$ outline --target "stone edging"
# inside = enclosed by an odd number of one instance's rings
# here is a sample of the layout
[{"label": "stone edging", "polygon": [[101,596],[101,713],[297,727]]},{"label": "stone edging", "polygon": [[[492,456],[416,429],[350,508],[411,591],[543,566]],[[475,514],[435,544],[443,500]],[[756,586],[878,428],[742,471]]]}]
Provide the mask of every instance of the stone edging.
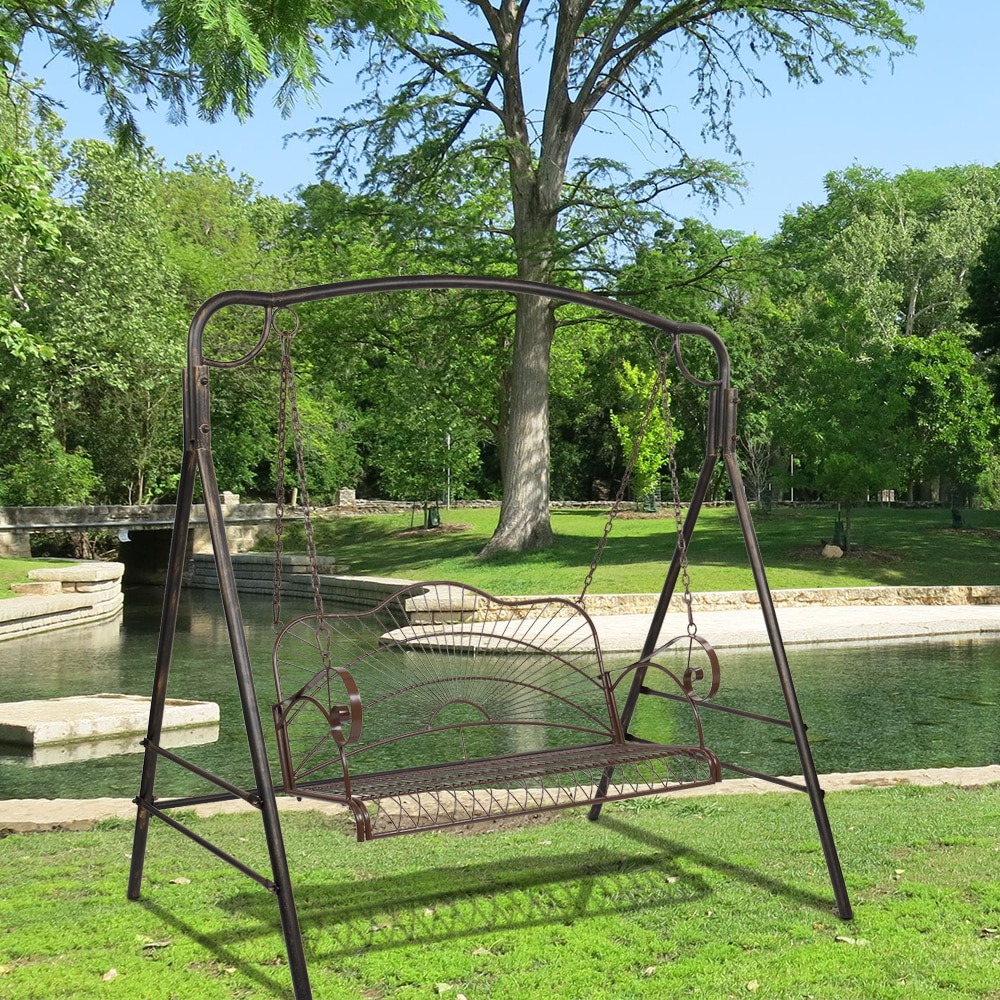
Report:
[{"label": "stone edging", "polygon": [[[95,799],[22,799],[0,800],[0,836],[9,834],[54,831],[76,831],[92,829],[98,821],[112,819],[133,819],[137,810],[130,799],[99,798]],[[963,788],[975,788],[1000,782],[1000,764],[980,767],[930,768],[914,770],[853,772],[820,775],[820,784],[826,792],[834,792],[873,788],[887,788],[902,785],[925,786],[950,785]],[[726,779],[714,785],[680,790],[663,794],[661,798],[698,797],[717,795],[777,793],[794,794],[786,788],[758,779]],[[347,811],[345,807],[316,800],[300,800],[280,795],[277,801],[281,812],[302,811],[336,815]],[[253,807],[239,799],[191,807],[197,815],[254,812]],[[794,776],[785,780],[802,783],[802,776]]]},{"label": "stone edging", "polygon": [[[1000,605],[1000,586],[978,586],[971,586],[803,588],[771,591],[776,607],[836,607],[859,606],[871,607],[917,605],[937,606],[954,605]],[[649,614],[655,609],[659,594],[628,594],[616,595],[588,594],[585,603],[588,612],[593,615],[624,614]],[[692,592],[692,606],[694,611],[746,610],[759,608],[760,602],[756,591],[729,591],[725,592]],[[683,599],[675,593],[671,601],[669,611],[684,612]]]},{"label": "stone edging", "polygon": [[0,641],[82,624],[91,624],[111,619],[121,614],[124,601],[121,583],[124,567],[123,563],[90,561],[28,571],[29,583],[12,585],[17,597],[0,600]]},{"label": "stone edging", "polygon": [[[929,606],[1000,605],[1000,586],[967,585],[963,586],[801,588],[771,591],[776,607],[824,607],[925,605]],[[416,581],[394,578],[352,576],[339,572],[332,557],[326,557],[319,566],[321,594],[341,607],[372,608],[396,590]],[[232,559],[238,591],[248,593],[271,594],[273,586],[273,556],[266,553],[233,554]],[[652,614],[657,605],[659,594],[588,594],[584,604],[590,615]],[[759,609],[759,597],[754,590],[692,593],[692,608],[697,612]],[[282,559],[282,596],[312,597],[312,583],[306,555],[284,555]],[[218,582],[213,555],[195,553],[188,565],[185,582],[188,587],[218,589]],[[511,600],[547,600],[554,596],[576,601],[576,595],[507,595]],[[685,611],[681,595],[674,594],[669,611]]]}]

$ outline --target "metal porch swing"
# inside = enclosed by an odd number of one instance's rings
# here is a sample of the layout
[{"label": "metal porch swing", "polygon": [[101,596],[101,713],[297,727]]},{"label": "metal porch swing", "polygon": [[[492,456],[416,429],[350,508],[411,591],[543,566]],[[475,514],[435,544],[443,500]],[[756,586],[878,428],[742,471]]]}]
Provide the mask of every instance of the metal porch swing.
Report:
[{"label": "metal porch swing", "polygon": [[[683,324],[586,292],[513,279],[433,275],[358,280],[272,293],[230,291],[208,299],[191,320],[184,382],[184,447],[137,813],[128,897],[140,895],[150,817],[162,819],[276,894],[295,998],[312,996],[275,796],[277,792],[344,805],[361,840],[585,805],[595,821],[605,803],[714,783],[728,770],[808,793],[838,912],[846,920],[852,912],[735,455],[736,391],[731,387],[729,357],[720,336],[704,326]],[[291,352],[298,321],[294,306],[363,294],[451,289],[533,295],[639,323],[655,331],[658,371],[625,474],[579,598],[507,599],[450,580],[405,584],[363,611],[327,612],[323,605]],[[281,781],[272,778],[211,448],[210,369],[237,369],[255,362],[272,336],[278,337],[281,357],[272,665],[277,689],[272,708]],[[195,485],[200,478],[250,752],[255,787],[240,787],[161,746],[161,731]],[[787,716],[776,719],[712,702],[722,680],[718,656],[693,619],[687,551],[721,456],[747,552]],[[643,434],[658,403],[663,406],[676,537],[665,581],[639,656],[622,667],[606,664],[585,597],[628,484]],[[790,729],[799,756],[802,783],[720,762],[705,735],[702,714],[706,709]],[[189,829],[170,810],[234,797],[260,809],[272,873],[263,875]],[[667,388],[669,364],[708,395],[706,450],[686,515],[682,510]],[[315,610],[283,621],[281,566],[285,465],[290,427]],[[248,354],[228,362],[205,357],[202,337],[211,316],[232,305],[263,310],[263,333]],[[192,771],[219,788],[220,793],[162,800],[153,793],[160,758]],[[710,346],[717,364],[713,380],[700,380],[686,366],[681,342],[694,338]],[[667,707],[669,739],[645,737],[640,703]],[[682,634],[663,642],[661,634],[679,580],[688,625]]]}]

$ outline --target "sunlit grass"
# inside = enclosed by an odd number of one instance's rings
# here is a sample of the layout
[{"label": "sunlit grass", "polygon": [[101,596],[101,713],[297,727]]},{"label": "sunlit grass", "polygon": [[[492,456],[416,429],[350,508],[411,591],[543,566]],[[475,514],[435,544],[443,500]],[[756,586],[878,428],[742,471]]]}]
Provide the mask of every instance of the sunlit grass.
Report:
[{"label": "sunlit grass", "polygon": [[11,584],[29,581],[28,570],[66,565],[63,563],[26,559],[0,559],[0,599],[17,596],[10,589]]},{"label": "sunlit grass", "polygon": [[[283,824],[315,996],[324,1000],[413,1000],[430,997],[650,1000],[681,996],[841,1000],[981,1000],[1000,991],[1000,885],[993,876],[1000,825],[1000,787],[973,789],[901,787],[830,794],[827,801],[856,915],[850,924],[838,919],[806,796],[782,793],[670,800],[607,809],[596,825],[577,810],[544,824],[476,836],[425,834],[360,845],[353,842],[346,820],[290,813]],[[0,849],[0,995],[7,1000],[84,1000],[111,995],[149,1000],[220,1000],[291,995],[274,897],[164,825],[153,821],[142,902],[124,899],[132,831],[126,822],[91,832],[10,836]],[[266,871],[258,815],[191,820],[198,831]]]},{"label": "sunlit grass", "polygon": [[[908,510],[871,507],[855,512],[852,538],[860,551],[838,561],[820,557],[821,541],[832,538],[836,513],[831,509],[783,508],[755,517],[755,526],[772,589],[801,587],[1000,584],[1000,511],[975,511],[967,516],[968,529],[952,530],[950,512],[941,508]],[[349,573],[417,579],[438,578],[458,579],[501,594],[578,594],[608,519],[604,511],[553,511],[554,547],[538,554],[484,561],[475,558],[497,525],[497,509],[443,509],[443,529],[421,529],[419,514],[413,527],[410,515],[373,515],[320,520],[315,527],[320,550],[349,566]],[[594,593],[647,593],[659,591],[676,536],[672,513],[664,511],[654,515],[632,515],[617,519],[591,588]],[[743,541],[733,508],[709,508],[701,513],[690,550],[692,590],[698,591],[743,590],[754,586]],[[302,549],[301,533],[286,533],[285,550]]]}]

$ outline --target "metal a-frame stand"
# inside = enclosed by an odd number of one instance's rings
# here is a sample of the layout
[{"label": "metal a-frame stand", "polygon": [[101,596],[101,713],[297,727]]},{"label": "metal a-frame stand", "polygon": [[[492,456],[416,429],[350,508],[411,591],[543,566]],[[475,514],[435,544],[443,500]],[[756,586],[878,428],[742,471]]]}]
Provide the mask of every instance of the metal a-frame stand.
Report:
[{"label": "metal a-frame stand", "polygon": [[[762,774],[758,777],[808,793],[840,917],[850,919],[852,911],[786,656],[735,453],[736,391],[731,387],[729,357],[721,338],[707,327],[679,323],[589,293],[514,279],[443,275],[421,275],[342,282],[275,293],[231,291],[210,298],[193,317],[188,336],[188,359],[183,382],[184,447],[172,541],[170,550],[148,728],[137,809],[128,898],[137,899],[140,894],[150,818],[159,818],[276,894],[295,1000],[310,1000],[312,993],[277,808],[276,793],[270,770],[212,454],[209,370],[234,369],[251,363],[265,348],[276,312],[299,304],[365,293],[441,289],[471,289],[536,295],[562,303],[573,303],[641,323],[673,339],[675,356],[684,378],[711,391],[706,454],[681,532],[687,546],[721,455],[731,489],[788,714],[788,721],[750,717],[791,727],[805,780],[802,785]],[[255,786],[243,789],[159,746],[196,479],[200,478],[247,735]],[[243,799],[261,811],[271,870],[270,875],[261,874],[168,815],[169,809],[235,798]],[[231,305],[262,308],[265,322],[259,342],[245,356],[227,362],[205,358],[203,346],[204,327],[216,312]],[[158,760],[162,757],[188,769],[221,788],[218,794],[157,800],[154,791]],[[711,383],[698,380],[686,370],[679,347],[681,337],[700,337],[712,347],[717,359],[717,376]],[[680,573],[683,552],[676,546],[643,649],[644,658],[655,648]],[[626,731],[643,690],[643,671],[637,672],[621,714]],[[595,820],[600,813],[599,804],[590,811]],[[728,770],[753,773],[728,764]]]}]

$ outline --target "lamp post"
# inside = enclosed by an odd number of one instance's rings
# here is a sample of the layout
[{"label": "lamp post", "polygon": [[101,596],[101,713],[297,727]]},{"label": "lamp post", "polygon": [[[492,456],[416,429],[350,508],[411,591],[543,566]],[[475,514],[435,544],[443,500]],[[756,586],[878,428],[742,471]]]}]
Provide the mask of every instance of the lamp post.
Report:
[{"label": "lamp post", "polygon": [[451,481],[450,458],[451,436],[450,431],[445,435],[446,453],[446,508],[450,510],[451,502]]}]

